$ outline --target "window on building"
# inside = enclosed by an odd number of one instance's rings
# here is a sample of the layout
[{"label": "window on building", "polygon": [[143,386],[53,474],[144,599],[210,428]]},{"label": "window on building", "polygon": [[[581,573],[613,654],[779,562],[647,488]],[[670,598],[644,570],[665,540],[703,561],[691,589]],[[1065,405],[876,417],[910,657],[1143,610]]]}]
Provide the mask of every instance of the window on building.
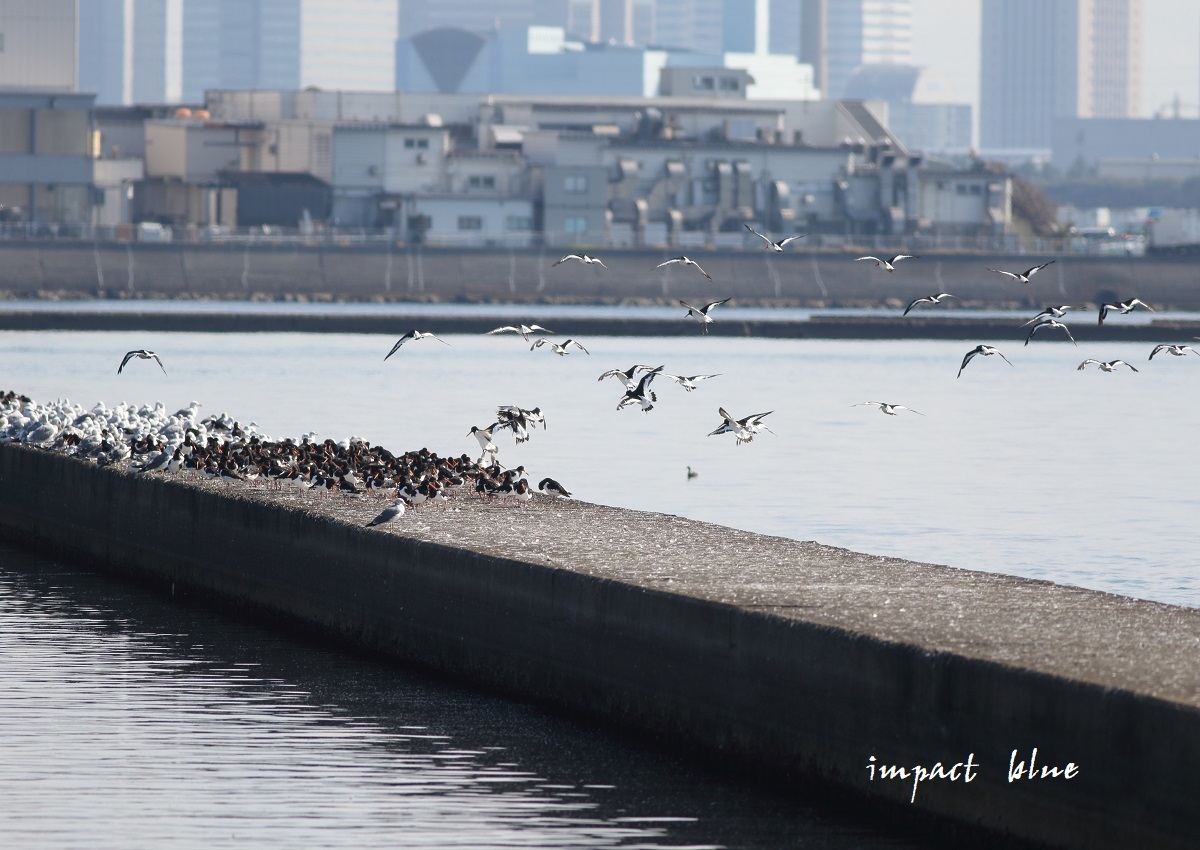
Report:
[{"label": "window on building", "polygon": [[720,88],[724,91],[739,91],[739,80],[734,77],[722,77],[720,80]]},{"label": "window on building", "polygon": [[421,138],[416,140],[416,147],[419,149],[428,149],[429,145],[429,140],[426,138]]},{"label": "window on building", "polygon": [[404,138],[404,147],[407,149],[411,149],[415,148],[416,144],[416,140],[411,138]]},{"label": "window on building", "polygon": [[694,88],[698,90],[713,90],[715,86],[714,78],[710,76],[695,76],[693,79]]},{"label": "window on building", "polygon": [[563,181],[563,188],[566,193],[586,193],[588,189],[588,183],[586,175],[577,175],[565,175]]},{"label": "window on building", "polygon": [[482,218],[479,216],[458,216],[458,230],[463,231],[478,231],[482,230]]},{"label": "window on building", "polygon": [[581,234],[585,232],[587,228],[587,219],[583,217],[566,217],[563,222],[563,232],[570,234]]},{"label": "window on building", "polygon": [[467,182],[468,188],[479,189],[495,189],[496,185],[495,177],[492,175],[470,175]]},{"label": "window on building", "polygon": [[532,218],[527,216],[519,216],[511,215],[506,217],[506,229],[512,231],[532,231],[533,227]]}]

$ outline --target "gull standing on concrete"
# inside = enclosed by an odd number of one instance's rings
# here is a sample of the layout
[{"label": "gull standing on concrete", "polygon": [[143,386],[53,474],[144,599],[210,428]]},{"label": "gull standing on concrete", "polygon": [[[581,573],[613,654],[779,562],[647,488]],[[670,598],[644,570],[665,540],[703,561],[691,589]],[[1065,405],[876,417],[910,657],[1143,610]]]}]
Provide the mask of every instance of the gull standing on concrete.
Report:
[{"label": "gull standing on concrete", "polygon": [[1070,332],[1067,325],[1054,319],[1047,319],[1033,326],[1029,332],[1025,344],[1027,346],[1034,335],[1042,328],[1061,329],[1065,332],[1070,340],[1076,345],[1077,344]]},{"label": "gull standing on concrete", "polygon": [[537,324],[520,324],[500,327],[487,332],[483,335],[491,335],[505,333],[513,333],[520,334],[527,342],[531,334],[538,332],[549,334],[554,334],[556,333]]},{"label": "gull standing on concrete", "polygon": [[400,338],[385,357],[385,361],[398,351],[407,341],[428,338],[433,338],[444,344],[449,345],[449,343],[437,337],[432,332],[423,332],[414,329]]},{"label": "gull standing on concrete", "polygon": [[865,256],[854,259],[856,261],[870,260],[875,262],[876,267],[883,267],[889,272],[895,272],[895,264],[901,260],[905,259],[920,258],[914,255],[897,254],[888,259],[883,259],[872,256]]},{"label": "gull standing on concrete", "polygon": [[1089,358],[1085,360],[1077,367],[1077,371],[1084,370],[1088,364],[1096,364],[1103,372],[1115,372],[1117,367],[1121,365],[1125,365],[1136,373],[1138,370],[1130,364],[1120,359],[1105,362]]},{"label": "gull standing on concrete", "polygon": [[1028,321],[1022,324],[1022,327],[1030,325],[1049,318],[1060,319],[1065,316],[1067,311],[1075,308],[1069,305],[1060,305],[1058,306],[1048,306],[1043,310]]},{"label": "gull standing on concrete", "polygon": [[1007,363],[1011,366],[1013,365],[999,350],[991,346],[984,344],[980,344],[966,354],[961,364],[956,377],[960,377],[963,370],[972,359],[977,355],[987,356],[998,355]]},{"label": "gull standing on concrete", "polygon": [[118,369],[120,375],[124,367],[131,359],[135,358],[147,360],[152,359],[159,365],[166,376],[165,368],[157,354],[152,351],[143,349],[130,351],[126,353]]},{"label": "gull standing on concrete", "polygon": [[586,265],[598,265],[607,270],[607,266],[597,258],[584,254],[568,254],[552,264],[552,268],[567,261],[574,260]]},{"label": "gull standing on concrete", "polygon": [[545,345],[549,345],[555,354],[561,356],[565,356],[569,347],[574,346],[584,351],[586,355],[591,353],[581,344],[571,338],[566,339],[560,344],[544,338],[539,338],[533,344],[530,349],[532,351]]},{"label": "gull standing on concrete", "polygon": [[1189,351],[1200,356],[1200,353],[1190,346],[1181,344],[1160,344],[1155,346],[1148,359],[1152,360],[1154,356],[1162,351],[1164,351],[1175,356],[1185,356]]},{"label": "gull standing on concrete", "polygon": [[721,300],[709,303],[700,308],[693,307],[681,300],[679,300],[680,305],[685,307],[688,311],[685,317],[695,317],[701,324],[703,333],[708,334],[708,325],[716,321],[708,315],[710,310],[731,300],[732,296]]},{"label": "gull standing on concrete", "polygon": [[405,514],[406,500],[402,496],[397,496],[392,503],[373,519],[364,526],[367,527],[372,527],[384,524],[392,521]]},{"label": "gull standing on concrete", "polygon": [[1137,306],[1141,306],[1150,311],[1155,312],[1153,308],[1136,298],[1132,298],[1125,301],[1113,303],[1102,303],[1099,309],[1098,325],[1102,325],[1110,309],[1111,310],[1118,310],[1123,315],[1132,312]]},{"label": "gull standing on concrete", "polygon": [[918,298],[912,301],[903,312],[902,316],[907,316],[910,311],[919,304],[926,303],[935,304],[939,303],[942,299],[950,297],[958,297],[948,293],[942,293],[934,294]]},{"label": "gull standing on concrete", "polygon": [[1017,273],[996,269],[988,268],[987,270],[992,272],[999,273],[1008,277],[1017,282],[1024,284],[1028,284],[1032,276],[1042,269],[1055,262],[1055,259],[1031,268],[1022,273]]},{"label": "gull standing on concrete", "polygon": [[711,282],[712,280],[711,276],[701,268],[699,264],[685,256],[679,256],[663,262],[654,267],[656,269],[672,264],[681,263],[687,266],[689,265],[694,267],[707,279]]},{"label": "gull standing on concrete", "polygon": [[884,414],[896,416],[898,410],[906,410],[924,416],[924,414],[902,405],[873,401],[865,401],[867,402],[858,403],[850,406],[877,406]]},{"label": "gull standing on concrete", "polygon": [[808,234],[803,234],[790,236],[778,241],[774,241],[767,236],[757,231],[748,224],[743,225],[748,231],[761,238],[768,244],[768,250],[781,254],[788,243],[804,238]]}]

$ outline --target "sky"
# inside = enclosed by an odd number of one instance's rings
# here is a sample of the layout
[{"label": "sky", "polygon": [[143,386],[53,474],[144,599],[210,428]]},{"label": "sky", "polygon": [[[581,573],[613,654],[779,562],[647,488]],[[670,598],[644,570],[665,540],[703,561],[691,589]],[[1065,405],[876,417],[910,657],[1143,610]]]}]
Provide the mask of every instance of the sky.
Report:
[{"label": "sky", "polygon": [[[1144,29],[1142,117],[1151,117],[1160,109],[1170,107],[1177,94],[1181,98],[1183,117],[1197,117],[1200,103],[1200,0],[1143,0]],[[980,0],[912,0],[914,64],[941,69],[958,85],[958,102],[971,103],[978,115],[980,35]]]}]

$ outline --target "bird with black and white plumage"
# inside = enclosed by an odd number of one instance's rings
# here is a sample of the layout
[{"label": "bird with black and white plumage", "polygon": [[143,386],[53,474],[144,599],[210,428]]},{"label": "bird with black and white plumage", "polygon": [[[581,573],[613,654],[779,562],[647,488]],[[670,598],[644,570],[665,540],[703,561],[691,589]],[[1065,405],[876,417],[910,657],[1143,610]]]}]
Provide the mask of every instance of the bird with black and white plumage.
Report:
[{"label": "bird with black and white plumage", "polygon": [[529,431],[539,423],[546,429],[546,417],[539,407],[526,410],[514,405],[504,405],[496,407],[497,422],[492,426],[492,430],[508,428],[513,431],[517,445],[529,440]]},{"label": "bird with black and white plumage", "polygon": [[1039,271],[1054,263],[1055,259],[1030,268],[1023,272],[1013,272],[997,269],[988,268],[987,270],[991,272],[1002,274],[1016,282],[1024,284],[1030,283],[1030,278]]},{"label": "bird with black and white plumage", "polygon": [[655,266],[654,269],[662,268],[662,267],[678,263],[687,266],[695,267],[703,276],[711,282],[713,279],[697,262],[685,256],[679,256],[667,260]]},{"label": "bird with black and white plumage", "polygon": [[904,410],[924,416],[925,414],[903,405],[874,401],[864,401],[850,406],[877,406],[882,413],[893,416],[898,415],[897,411]]},{"label": "bird with black and white plumage", "polygon": [[686,376],[680,376],[662,372],[662,377],[674,381],[686,391],[691,392],[697,388],[696,382],[721,376],[721,373]]},{"label": "bird with black and white plumage", "polygon": [[711,436],[726,433],[734,433],[736,440],[736,445],[751,442],[760,429],[775,434],[761,421],[773,411],[769,411],[748,416],[741,419],[735,419],[722,407],[717,410],[724,422],[707,436]]},{"label": "bird with black and white plumage", "polygon": [[1111,373],[1116,371],[1117,367],[1123,365],[1135,372],[1139,371],[1130,364],[1120,359],[1116,359],[1111,361],[1101,361],[1091,358],[1087,358],[1077,367],[1077,371],[1082,371],[1090,364],[1096,364],[1102,371]]},{"label": "bird with black and white plumage", "polygon": [[532,334],[539,332],[549,334],[554,334],[556,333],[537,324],[519,324],[517,325],[502,326],[487,332],[483,335],[492,335],[506,333],[515,333],[521,335],[527,342]]},{"label": "bird with black and white plumage", "polygon": [[494,423],[485,429],[481,429],[476,426],[472,426],[467,436],[475,436],[481,447],[481,455],[478,463],[482,464],[487,456],[490,454],[494,462],[498,449],[492,441],[494,429],[501,423]]},{"label": "bird with black and white plumage", "polygon": [[541,480],[538,485],[538,490],[544,494],[561,498],[571,498],[572,494],[558,482],[552,478],[546,477]]},{"label": "bird with black and white plumage", "polygon": [[1188,351],[1200,356],[1200,353],[1190,346],[1185,344],[1159,344],[1154,347],[1148,359],[1152,360],[1155,355],[1164,351],[1175,356],[1184,357]]},{"label": "bird with black and white plumage", "polygon": [[627,388],[631,389],[637,385],[634,377],[638,372],[659,371],[665,367],[661,366],[655,368],[640,364],[636,364],[624,370],[618,369],[611,369],[601,374],[597,380],[599,382],[610,377],[618,377],[622,378]]},{"label": "bird with black and white plumage", "polygon": [[773,240],[769,237],[757,231],[747,223],[743,225],[748,231],[764,240],[767,244],[767,249],[773,252],[782,253],[787,245],[791,242],[804,238],[807,234],[802,234],[790,236],[778,241]]},{"label": "bird with black and white plumage", "polygon": [[565,339],[561,344],[544,338],[538,338],[530,348],[530,352],[545,345],[549,345],[554,353],[560,356],[564,356],[568,353],[568,349],[573,346],[578,348],[590,356],[590,352],[579,342],[571,338]]},{"label": "bird with black and white plumage", "polygon": [[385,361],[398,351],[406,342],[420,340],[426,338],[432,338],[447,345],[451,345],[430,332],[425,332],[414,329],[402,336],[394,345],[384,359]]},{"label": "bird with black and white plumage", "polygon": [[1098,325],[1102,325],[1110,310],[1117,310],[1122,315],[1130,313],[1139,305],[1152,312],[1156,312],[1151,307],[1135,297],[1124,301],[1112,303],[1102,303],[1099,309],[1098,321]]},{"label": "bird with black and white plumage", "polygon": [[958,297],[948,293],[943,292],[941,293],[933,294],[915,299],[907,306],[902,315],[906,317],[912,309],[920,304],[926,303],[933,304],[939,304],[944,298]]},{"label": "bird with black and white plumage", "polygon": [[1075,308],[1069,305],[1052,305],[1048,306],[1028,321],[1022,324],[1022,327],[1037,323],[1045,319],[1062,319],[1066,314],[1066,312]]},{"label": "bird with black and white plumage", "polygon": [[902,260],[920,258],[914,255],[897,254],[888,259],[879,258],[874,256],[865,256],[857,258],[853,261],[860,261],[869,260],[874,262],[876,267],[881,267],[890,272],[895,272],[895,264]]},{"label": "bird with black and white plumage", "polygon": [[717,301],[711,302],[699,308],[694,307],[679,299],[679,304],[685,307],[688,311],[685,317],[692,317],[697,319],[701,324],[703,333],[708,334],[708,325],[714,323],[715,320],[708,314],[710,310],[731,300],[732,296]]},{"label": "bird with black and white plumage", "polygon": [[1044,328],[1055,329],[1060,329],[1064,331],[1073,344],[1077,345],[1067,325],[1055,319],[1047,319],[1038,323],[1031,328],[1024,343],[1027,346],[1035,334],[1040,330]]},{"label": "bird with black and white plumage", "polygon": [[127,352],[121,362],[118,369],[118,374],[121,374],[125,366],[134,358],[146,360],[153,359],[160,367],[164,375],[167,374],[161,360],[157,354],[153,351],[142,349]]},{"label": "bird with black and white plumage", "polygon": [[552,268],[569,261],[573,260],[585,265],[598,265],[603,268],[607,269],[607,266],[600,260],[585,253],[581,254],[576,254],[572,253],[565,256],[552,264]]},{"label": "bird with black and white plumage", "polygon": [[989,356],[998,355],[1007,363],[1011,366],[1013,365],[998,349],[992,346],[984,344],[980,344],[966,354],[962,361],[956,378],[960,377],[963,370],[974,357],[979,356]]},{"label": "bird with black and white plumage", "polygon": [[365,527],[375,527],[392,521],[404,515],[407,503],[404,497],[397,495],[389,506],[385,508],[373,519],[369,522],[365,524]]},{"label": "bird with black and white plumage", "polygon": [[618,411],[635,404],[640,405],[643,412],[648,412],[652,410],[657,399],[656,394],[649,389],[650,384],[660,372],[661,367],[658,369],[645,373],[635,387],[631,389],[627,386],[624,394],[616,407]]}]

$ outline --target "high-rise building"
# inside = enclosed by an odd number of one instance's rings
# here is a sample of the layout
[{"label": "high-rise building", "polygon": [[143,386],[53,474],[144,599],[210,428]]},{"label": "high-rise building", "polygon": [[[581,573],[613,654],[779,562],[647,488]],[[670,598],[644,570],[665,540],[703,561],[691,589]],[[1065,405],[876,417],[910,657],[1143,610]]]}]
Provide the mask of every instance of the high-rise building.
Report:
[{"label": "high-rise building", "polygon": [[49,89],[69,92],[77,90],[78,34],[77,0],[0,0],[0,87]]},{"label": "high-rise building", "polygon": [[1043,150],[1051,148],[1054,119],[1066,117],[1134,117],[1140,113],[1141,59],[1141,0],[983,0],[981,23],[980,145],[988,149]]},{"label": "high-rise building", "polygon": [[725,21],[725,0],[655,0],[656,43],[663,47],[692,50],[697,52],[715,54],[722,52],[724,44],[723,29]]},{"label": "high-rise building", "polygon": [[829,97],[841,97],[852,74],[860,65],[889,64],[910,64],[912,60],[912,15],[911,0],[824,0],[825,10],[827,73],[824,89]]},{"label": "high-rise building", "polygon": [[103,105],[177,102],[181,99],[182,75],[182,0],[79,0],[79,29],[87,36],[80,39],[79,58],[79,90],[97,93],[96,103]]}]

